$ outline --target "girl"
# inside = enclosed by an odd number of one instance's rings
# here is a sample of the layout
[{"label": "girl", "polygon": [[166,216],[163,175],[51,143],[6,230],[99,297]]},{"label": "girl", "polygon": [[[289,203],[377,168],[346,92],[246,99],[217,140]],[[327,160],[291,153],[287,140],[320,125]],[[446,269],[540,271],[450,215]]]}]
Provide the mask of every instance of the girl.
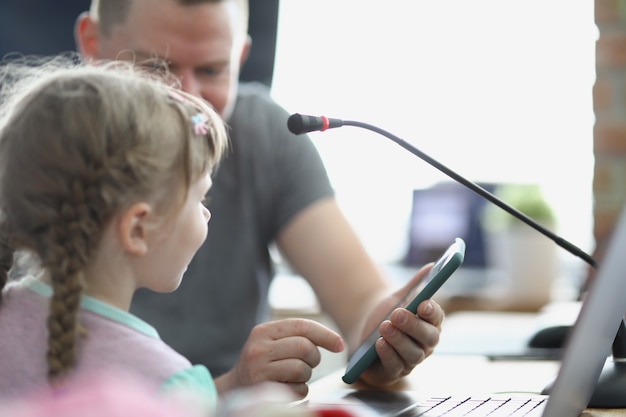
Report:
[{"label": "girl", "polygon": [[195,366],[160,340],[154,328],[128,312],[134,291],[143,287],[160,292],[173,292],[179,285],[187,265],[206,236],[210,214],[202,202],[211,184],[210,174],[226,149],[227,139],[223,121],[203,102],[145,76],[123,63],[67,67],[50,65],[28,70],[38,72],[3,105],[4,113],[0,119],[0,288],[4,287],[0,298],[0,398],[45,386],[46,378],[54,389],[67,377],[104,370],[131,372],[161,387],[194,387],[213,403],[218,395],[207,368]]}]

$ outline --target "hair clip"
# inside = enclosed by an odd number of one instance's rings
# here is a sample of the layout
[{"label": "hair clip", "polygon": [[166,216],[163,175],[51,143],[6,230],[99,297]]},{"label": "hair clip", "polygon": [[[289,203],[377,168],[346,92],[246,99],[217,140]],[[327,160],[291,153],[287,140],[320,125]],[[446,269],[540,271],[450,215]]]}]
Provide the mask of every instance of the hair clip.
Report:
[{"label": "hair clip", "polygon": [[191,117],[191,119],[193,126],[193,130],[196,135],[205,135],[208,133],[209,129],[207,122],[210,120],[207,115],[203,113],[198,113]]},{"label": "hair clip", "polygon": [[[191,117],[191,120],[193,128],[193,132],[197,135],[206,135],[209,130],[208,124],[209,118],[205,113],[200,112]],[[178,92],[172,89],[168,89],[168,93],[170,97],[182,103],[189,103],[188,99]]]}]

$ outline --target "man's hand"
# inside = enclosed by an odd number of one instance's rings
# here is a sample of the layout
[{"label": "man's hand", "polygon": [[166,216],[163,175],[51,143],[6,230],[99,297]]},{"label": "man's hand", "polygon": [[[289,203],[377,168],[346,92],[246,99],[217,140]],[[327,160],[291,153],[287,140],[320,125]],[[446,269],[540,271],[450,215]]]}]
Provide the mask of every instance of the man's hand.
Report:
[{"label": "man's hand", "polygon": [[263,323],[253,328],[243,348],[240,358],[233,369],[215,380],[217,388],[220,393],[266,381],[280,382],[290,387],[298,396],[305,397],[308,392],[308,382],[312,374],[312,369],[320,363],[321,357],[319,346],[332,352],[341,352],[344,348],[344,342],[338,334],[324,326],[312,320],[293,318]]},{"label": "man's hand", "polygon": [[[434,300],[427,300],[419,304],[416,315],[403,308],[395,309],[388,320],[383,321],[378,328],[382,337],[376,343],[376,350],[379,358],[361,375],[360,379],[370,385],[379,386],[384,386],[392,384],[410,373],[412,369],[432,353],[439,340],[441,327],[444,317],[444,311]],[[403,287],[382,302],[370,317],[364,337],[368,335],[381,318],[403,298],[404,294],[420,280],[431,269],[432,263],[424,267]]]}]

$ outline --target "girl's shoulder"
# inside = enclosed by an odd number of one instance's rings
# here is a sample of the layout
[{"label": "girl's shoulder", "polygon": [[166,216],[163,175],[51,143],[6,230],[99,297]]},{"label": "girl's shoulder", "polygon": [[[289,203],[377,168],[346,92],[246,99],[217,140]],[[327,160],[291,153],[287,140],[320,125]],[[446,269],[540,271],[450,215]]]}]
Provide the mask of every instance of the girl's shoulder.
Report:
[{"label": "girl's shoulder", "polygon": [[212,414],[214,414],[218,400],[218,393],[213,379],[208,369],[202,365],[195,365],[178,372],[169,377],[161,386],[163,390],[178,397],[184,397],[187,403],[192,403],[200,408],[208,410]]}]

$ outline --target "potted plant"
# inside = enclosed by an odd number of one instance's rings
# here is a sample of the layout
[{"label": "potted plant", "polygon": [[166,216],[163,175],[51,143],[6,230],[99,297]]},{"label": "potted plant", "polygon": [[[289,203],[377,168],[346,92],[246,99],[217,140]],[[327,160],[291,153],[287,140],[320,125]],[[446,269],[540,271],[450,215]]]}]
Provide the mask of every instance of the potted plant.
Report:
[{"label": "potted plant", "polygon": [[[483,226],[485,230],[488,264],[502,275],[502,282],[507,301],[513,309],[534,311],[539,309],[551,300],[552,289],[557,275],[557,260],[556,245],[548,238],[497,206],[486,206],[483,216]],[[538,184],[502,184],[496,188],[494,194],[511,206],[549,230],[556,228],[556,218],[552,209],[543,196]]]}]

